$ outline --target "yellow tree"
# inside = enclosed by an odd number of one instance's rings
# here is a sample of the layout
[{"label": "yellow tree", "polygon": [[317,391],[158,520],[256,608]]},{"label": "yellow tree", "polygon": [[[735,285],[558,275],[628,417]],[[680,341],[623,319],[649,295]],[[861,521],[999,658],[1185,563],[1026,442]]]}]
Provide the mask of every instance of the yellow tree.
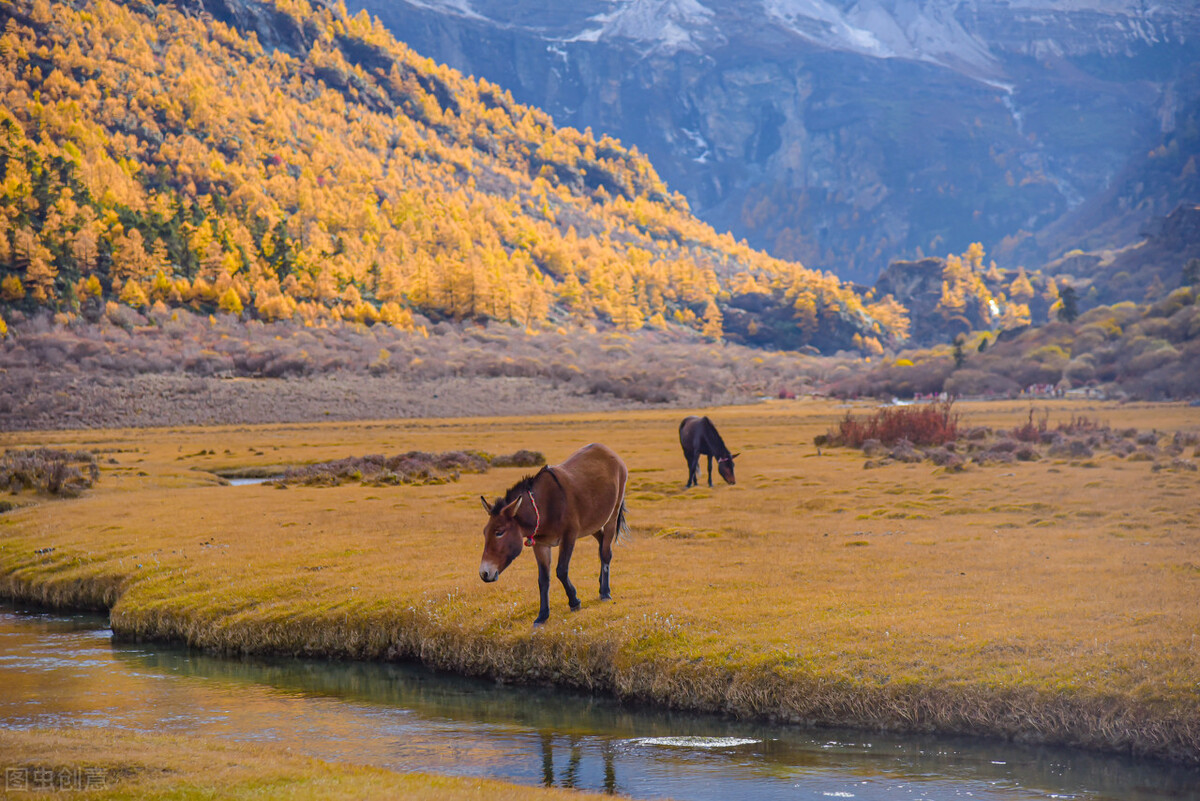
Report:
[{"label": "yellow tree", "polygon": [[151,274],[153,266],[152,256],[145,249],[143,237],[140,231],[135,228],[127,232],[117,231],[113,238],[113,258],[111,272],[114,282],[118,280],[141,279]]},{"label": "yellow tree", "polygon": [[1016,278],[1012,282],[1009,287],[1009,296],[1019,303],[1027,304],[1033,297],[1036,292],[1026,274],[1024,267],[1020,267]]},{"label": "yellow tree", "polygon": [[723,337],[723,317],[715,301],[710,299],[703,315],[703,326],[701,332],[704,336],[715,341],[720,341]]},{"label": "yellow tree", "polygon": [[53,264],[51,251],[43,243],[40,236],[26,226],[18,228],[14,237],[13,250],[17,266],[24,268],[24,284],[32,300],[40,304],[48,303],[54,297],[54,282],[57,275],[57,269]]}]

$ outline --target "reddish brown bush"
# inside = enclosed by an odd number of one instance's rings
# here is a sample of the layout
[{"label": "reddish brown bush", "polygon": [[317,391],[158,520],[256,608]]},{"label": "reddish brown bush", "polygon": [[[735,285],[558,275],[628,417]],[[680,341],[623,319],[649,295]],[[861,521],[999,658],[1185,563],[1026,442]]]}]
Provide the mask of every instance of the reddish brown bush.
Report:
[{"label": "reddish brown bush", "polygon": [[905,439],[913,445],[930,446],[940,446],[957,438],[959,414],[952,409],[953,401],[940,403],[882,408],[866,419],[856,419],[848,412],[836,430],[831,430],[825,438],[829,444],[860,447],[869,439],[875,439],[885,444],[894,445]]}]

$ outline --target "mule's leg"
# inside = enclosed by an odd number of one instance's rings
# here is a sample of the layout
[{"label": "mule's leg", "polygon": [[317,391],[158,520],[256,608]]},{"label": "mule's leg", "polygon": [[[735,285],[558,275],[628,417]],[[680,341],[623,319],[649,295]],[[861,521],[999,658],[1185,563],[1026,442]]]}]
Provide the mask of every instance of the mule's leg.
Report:
[{"label": "mule's leg", "polygon": [[685,452],[685,456],[688,464],[688,480],[685,489],[690,487],[698,483],[699,454],[693,454]]},{"label": "mule's leg", "polygon": [[581,605],[574,586],[569,579],[569,564],[575,543],[575,537],[564,536],[561,542],[556,571],[556,575],[562,584],[567,595],[569,606],[572,611],[578,610]]},{"label": "mule's leg", "polygon": [[610,583],[609,579],[610,573],[610,564],[612,556],[612,537],[610,531],[602,531],[597,537],[599,541],[600,575],[599,581],[600,585],[600,600],[611,600]]},{"label": "mule's leg", "polygon": [[542,624],[549,618],[549,610],[548,597],[551,553],[549,545],[535,544],[533,548],[538,567],[538,584],[540,599],[540,606],[539,613],[534,622],[535,627]]},{"label": "mule's leg", "polygon": [[713,457],[710,453],[707,456],[707,467],[708,483],[709,487],[713,487],[712,477],[712,473]]}]

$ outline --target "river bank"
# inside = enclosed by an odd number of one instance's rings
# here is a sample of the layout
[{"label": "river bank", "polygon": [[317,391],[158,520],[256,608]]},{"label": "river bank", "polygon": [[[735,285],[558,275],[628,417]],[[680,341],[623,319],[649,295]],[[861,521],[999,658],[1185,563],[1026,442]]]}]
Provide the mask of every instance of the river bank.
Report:
[{"label": "river bank", "polygon": [[209,738],[141,734],[109,729],[58,729],[12,730],[0,728],[0,754],[6,755],[6,792],[85,792],[88,799],[178,799],[195,798],[258,799],[403,798],[418,801],[454,801],[476,799],[559,801],[598,801],[612,796],[561,789],[520,786],[497,781],[408,773],[324,761],[260,745],[222,742]]},{"label": "river bank", "polygon": [[[1200,626],[1200,574],[1190,562],[1197,550],[1196,475],[1106,455],[978,467],[955,473],[920,462],[865,471],[862,452],[816,449],[811,442],[846,412],[830,403],[798,402],[709,410],[731,448],[741,451],[738,485],[683,490],[685,472],[674,429],[683,412],[648,411],[534,418],[14,434],[0,436],[5,448],[33,444],[94,449],[105,462],[99,484],[76,501],[41,501],[0,515],[0,594],[54,605],[108,607],[117,636],[180,642],[214,651],[384,660],[415,659],[436,667],[517,682],[562,684],[658,705],[818,725],[989,736],[1077,746],[1195,764],[1200,762],[1200,658],[1193,635]],[[506,468],[428,486],[228,487],[211,472],[418,449],[540,450],[554,463],[588,441],[604,441],[622,454],[632,471],[628,496],[632,531],[613,557],[613,603],[595,600],[596,559],[590,548],[577,549],[571,572],[585,605],[573,615],[554,586],[548,625],[531,630],[536,604],[535,564],[519,558],[495,586],[477,581],[482,516],[477,496],[499,494],[525,472]],[[1047,404],[1053,419],[1085,414],[1140,428],[1200,430],[1200,411],[1181,406],[1082,406]],[[975,425],[1018,425],[1027,418],[1029,404],[975,404],[963,412]]]}]

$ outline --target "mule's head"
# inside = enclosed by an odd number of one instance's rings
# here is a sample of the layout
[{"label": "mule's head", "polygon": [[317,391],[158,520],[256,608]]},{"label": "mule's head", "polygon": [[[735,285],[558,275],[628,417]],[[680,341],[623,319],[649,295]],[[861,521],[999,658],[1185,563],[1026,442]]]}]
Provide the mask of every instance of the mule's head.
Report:
[{"label": "mule's head", "polygon": [[723,457],[718,459],[718,470],[719,474],[727,483],[732,485],[736,483],[734,472],[734,459],[741,453]]},{"label": "mule's head", "polygon": [[505,505],[503,499],[491,504],[481,496],[481,501],[490,518],[484,528],[484,547],[479,573],[483,582],[492,582],[497,580],[500,574],[522,551],[524,538],[533,531],[533,524],[527,526],[519,519],[518,514],[525,496],[521,494],[514,500]]}]

